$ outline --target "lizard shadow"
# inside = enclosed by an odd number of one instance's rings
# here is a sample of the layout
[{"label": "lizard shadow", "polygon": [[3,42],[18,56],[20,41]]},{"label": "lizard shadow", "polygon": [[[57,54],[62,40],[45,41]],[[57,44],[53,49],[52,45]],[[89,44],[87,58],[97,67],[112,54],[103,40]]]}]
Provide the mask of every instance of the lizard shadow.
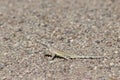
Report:
[{"label": "lizard shadow", "polygon": [[45,57],[52,57],[52,61],[53,60],[56,58],[68,60],[66,58],[55,55],[53,58],[52,55],[46,54]]}]

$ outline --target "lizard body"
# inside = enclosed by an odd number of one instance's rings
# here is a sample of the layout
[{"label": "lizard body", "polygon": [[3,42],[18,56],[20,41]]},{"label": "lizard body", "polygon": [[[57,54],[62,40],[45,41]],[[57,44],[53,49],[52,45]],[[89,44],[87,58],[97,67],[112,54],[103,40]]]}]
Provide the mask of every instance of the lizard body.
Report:
[{"label": "lizard body", "polygon": [[64,52],[57,49],[49,45],[47,45],[43,43],[40,43],[43,45],[48,48],[48,49],[52,55],[52,59],[53,57],[54,59],[55,55],[66,59],[78,58],[83,59],[99,59],[103,57],[99,56],[81,56],[77,55]]}]

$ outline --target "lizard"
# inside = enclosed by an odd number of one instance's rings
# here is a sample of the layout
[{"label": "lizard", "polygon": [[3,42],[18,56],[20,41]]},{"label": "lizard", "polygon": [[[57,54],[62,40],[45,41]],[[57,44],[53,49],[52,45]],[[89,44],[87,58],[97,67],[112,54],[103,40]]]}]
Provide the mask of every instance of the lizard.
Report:
[{"label": "lizard", "polygon": [[39,43],[41,44],[47,48],[48,48],[48,49],[51,54],[53,60],[55,57],[56,56],[69,60],[68,59],[80,58],[81,59],[99,59],[103,57],[101,56],[81,56],[74,54],[67,53],[63,51],[57,49],[51,46],[50,44],[48,45],[44,43]]}]

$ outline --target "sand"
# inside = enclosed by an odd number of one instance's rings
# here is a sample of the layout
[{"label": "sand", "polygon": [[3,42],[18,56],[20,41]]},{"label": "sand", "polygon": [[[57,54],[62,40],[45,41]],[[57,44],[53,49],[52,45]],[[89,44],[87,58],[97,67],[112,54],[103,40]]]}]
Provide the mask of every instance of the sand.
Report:
[{"label": "sand", "polygon": [[[0,80],[120,80],[120,0],[0,0]],[[102,56],[107,57],[100,59],[75,59],[65,60],[61,58],[56,57],[51,64],[51,57],[45,55],[50,53],[47,48],[40,44],[40,42],[49,42],[52,46],[65,52],[79,55],[83,55]]]}]

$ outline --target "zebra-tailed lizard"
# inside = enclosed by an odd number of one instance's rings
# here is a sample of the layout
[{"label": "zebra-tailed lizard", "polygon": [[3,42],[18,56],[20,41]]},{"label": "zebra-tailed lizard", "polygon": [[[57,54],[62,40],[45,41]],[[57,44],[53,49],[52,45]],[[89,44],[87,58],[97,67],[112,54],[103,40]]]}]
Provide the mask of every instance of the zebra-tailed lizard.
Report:
[{"label": "zebra-tailed lizard", "polygon": [[49,45],[42,43],[41,44],[43,45],[48,48],[48,49],[52,56],[52,60],[55,56],[57,56],[67,59],[79,58],[82,59],[99,59],[104,57],[100,56],[81,56],[73,54],[70,54],[59,50]]}]

